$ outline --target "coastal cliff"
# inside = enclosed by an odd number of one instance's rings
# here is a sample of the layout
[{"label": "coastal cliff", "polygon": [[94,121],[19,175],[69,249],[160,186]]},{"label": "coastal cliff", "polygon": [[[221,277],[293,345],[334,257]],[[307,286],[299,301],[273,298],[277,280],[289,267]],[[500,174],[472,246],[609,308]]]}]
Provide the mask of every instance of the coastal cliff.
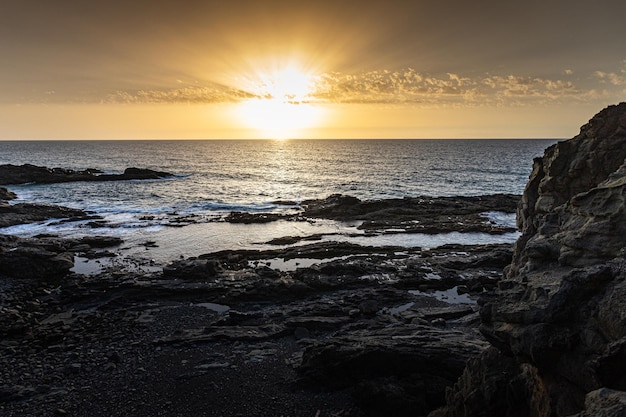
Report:
[{"label": "coastal cliff", "polygon": [[481,301],[481,331],[493,347],[469,363],[460,379],[447,395],[448,408],[434,412],[430,416],[607,416],[626,415],[626,226],[626,102],[604,109],[590,120],[576,137],[549,147],[542,158],[537,158],[518,210],[518,226],[522,234],[515,245],[512,262],[495,292]]}]

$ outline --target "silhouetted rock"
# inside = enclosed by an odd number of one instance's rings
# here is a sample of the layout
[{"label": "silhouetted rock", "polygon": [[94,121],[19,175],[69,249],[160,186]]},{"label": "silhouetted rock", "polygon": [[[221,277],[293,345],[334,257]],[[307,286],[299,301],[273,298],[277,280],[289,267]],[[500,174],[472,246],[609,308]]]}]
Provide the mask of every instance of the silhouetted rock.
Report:
[{"label": "silhouetted rock", "polygon": [[[518,212],[518,222],[522,235],[515,245],[513,260],[506,277],[493,295],[484,299],[480,311],[482,322],[481,331],[511,364],[506,373],[499,373],[497,361],[484,357],[470,365],[448,398],[449,408],[433,416],[566,416],[581,412],[580,416],[597,415],[621,415],[599,410],[611,402],[597,390],[602,388],[623,391],[609,396],[623,400],[626,389],[626,236],[626,102],[603,110],[581,129],[581,133],[571,140],[558,143],[547,149],[543,157],[536,160]],[[499,401],[493,390],[499,384],[508,384],[507,401]],[[511,386],[511,380],[524,382],[518,387]]]},{"label": "silhouetted rock", "polygon": [[38,183],[46,184],[51,183],[58,183],[80,181],[107,181],[160,179],[174,176],[169,173],[147,169],[131,168],[127,168],[123,174],[104,174],[99,170],[95,169],[77,170],[73,170],[61,168],[48,168],[29,164],[19,165],[6,164],[0,166],[0,184],[4,185],[9,184]]}]

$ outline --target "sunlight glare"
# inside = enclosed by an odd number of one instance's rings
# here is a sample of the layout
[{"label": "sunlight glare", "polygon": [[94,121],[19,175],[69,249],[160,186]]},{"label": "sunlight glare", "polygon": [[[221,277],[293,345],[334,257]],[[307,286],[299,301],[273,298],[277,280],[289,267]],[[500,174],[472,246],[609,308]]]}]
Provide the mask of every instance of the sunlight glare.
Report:
[{"label": "sunlight glare", "polygon": [[310,76],[292,67],[289,67],[281,71],[271,74],[260,75],[262,82],[260,96],[266,98],[290,102],[303,102],[311,92],[312,88],[312,81]]},{"label": "sunlight glare", "polygon": [[299,104],[273,99],[252,99],[239,104],[238,109],[238,113],[245,124],[249,127],[256,129],[264,137],[279,139],[283,139],[297,137],[302,130],[308,128],[315,127],[319,120],[320,112],[318,108],[312,105],[304,103]]},{"label": "sunlight glare", "polygon": [[258,98],[248,100],[239,104],[236,116],[240,123],[250,128],[257,130],[261,136],[278,139],[292,138],[299,137],[303,130],[317,126],[321,118],[321,108],[310,103],[314,89],[314,77],[292,65],[278,71],[256,74],[254,81],[250,81],[247,89]]}]

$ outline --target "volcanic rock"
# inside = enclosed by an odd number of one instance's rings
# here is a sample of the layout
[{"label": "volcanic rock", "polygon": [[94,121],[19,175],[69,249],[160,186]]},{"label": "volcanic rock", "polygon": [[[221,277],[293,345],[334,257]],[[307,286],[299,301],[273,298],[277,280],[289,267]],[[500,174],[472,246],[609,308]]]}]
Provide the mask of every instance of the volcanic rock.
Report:
[{"label": "volcanic rock", "polygon": [[62,246],[49,241],[43,241],[36,239],[22,239],[17,237],[11,236],[0,235],[0,276],[28,279],[36,279],[40,280],[53,279],[66,275],[74,265],[73,255],[67,251]]},{"label": "volcanic rock", "polygon": [[[499,356],[513,362],[506,373],[498,372],[498,360],[488,360],[484,357],[468,367],[463,377],[448,397],[448,409],[432,415],[443,416],[525,416],[614,415],[600,413],[597,389],[609,389],[621,392],[610,397],[621,399],[626,388],[626,257],[626,103],[604,109],[582,128],[580,134],[568,141],[558,143],[547,149],[543,157],[536,160],[518,211],[518,224],[522,234],[514,248],[513,259],[506,276],[493,296],[484,299],[480,310],[483,334],[499,351]],[[499,401],[494,389],[499,384],[508,384],[507,401]],[[511,385],[510,380],[527,381],[517,387]],[[467,406],[468,402],[479,406]]]},{"label": "volcanic rock", "polygon": [[61,206],[44,205],[25,203],[19,203],[17,204],[8,204],[4,205],[0,204],[0,227],[6,227],[21,224],[31,223],[41,221],[52,219],[61,219],[84,220],[91,218],[85,211]]},{"label": "volcanic rock", "polygon": [[358,400],[370,415],[422,415],[444,402],[444,392],[461,374],[467,361],[484,350],[486,343],[462,332],[417,325],[388,325],[382,328],[350,331],[328,340],[317,342],[305,350],[299,370],[305,381],[312,380],[325,386],[340,388],[358,385]]},{"label": "volcanic rock", "polygon": [[16,194],[6,189],[7,188],[0,187],[0,201],[2,200],[6,201],[7,200],[12,200],[16,198],[17,198]]},{"label": "volcanic rock", "polygon": [[514,212],[519,200],[519,196],[507,194],[499,194],[469,197],[462,196],[448,197],[409,197],[401,199],[368,200],[362,201],[355,197],[334,194],[322,200],[304,200],[301,205],[305,208],[304,216],[343,220],[369,220],[392,219],[398,217],[414,218],[416,216],[443,215],[462,215],[480,213],[495,210],[506,212]]},{"label": "volcanic rock", "polygon": [[174,176],[169,173],[147,169],[131,168],[127,168],[123,174],[102,174],[98,169],[75,170],[60,168],[49,168],[29,164],[19,165],[6,164],[0,166],[0,184],[11,184],[38,183],[42,184],[81,181],[104,181],[160,179]]}]

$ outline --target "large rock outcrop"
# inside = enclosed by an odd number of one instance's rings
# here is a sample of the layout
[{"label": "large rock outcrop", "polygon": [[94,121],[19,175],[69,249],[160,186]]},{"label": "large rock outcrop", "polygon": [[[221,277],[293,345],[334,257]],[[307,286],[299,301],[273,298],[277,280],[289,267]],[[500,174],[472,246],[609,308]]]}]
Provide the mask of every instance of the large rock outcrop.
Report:
[{"label": "large rock outcrop", "polygon": [[514,257],[509,276],[519,276],[536,269],[550,267],[555,263],[570,266],[581,266],[590,265],[614,258],[624,246],[626,231],[625,210],[624,206],[626,178],[626,102],[616,106],[611,106],[596,115],[581,129],[581,133],[571,140],[557,143],[546,150],[544,156],[536,159],[518,211],[518,226],[522,234],[516,245]]},{"label": "large rock outcrop", "polygon": [[[513,416],[626,415],[626,282],[626,103],[604,109],[581,128],[580,134],[568,141],[560,142],[548,148],[542,158],[537,158],[518,211],[518,225],[522,234],[515,246],[512,263],[494,295],[483,300],[481,308],[481,331],[495,348],[470,362],[462,377],[448,394],[448,408],[432,414],[438,416]],[[610,401],[597,393],[611,392]]]}]

